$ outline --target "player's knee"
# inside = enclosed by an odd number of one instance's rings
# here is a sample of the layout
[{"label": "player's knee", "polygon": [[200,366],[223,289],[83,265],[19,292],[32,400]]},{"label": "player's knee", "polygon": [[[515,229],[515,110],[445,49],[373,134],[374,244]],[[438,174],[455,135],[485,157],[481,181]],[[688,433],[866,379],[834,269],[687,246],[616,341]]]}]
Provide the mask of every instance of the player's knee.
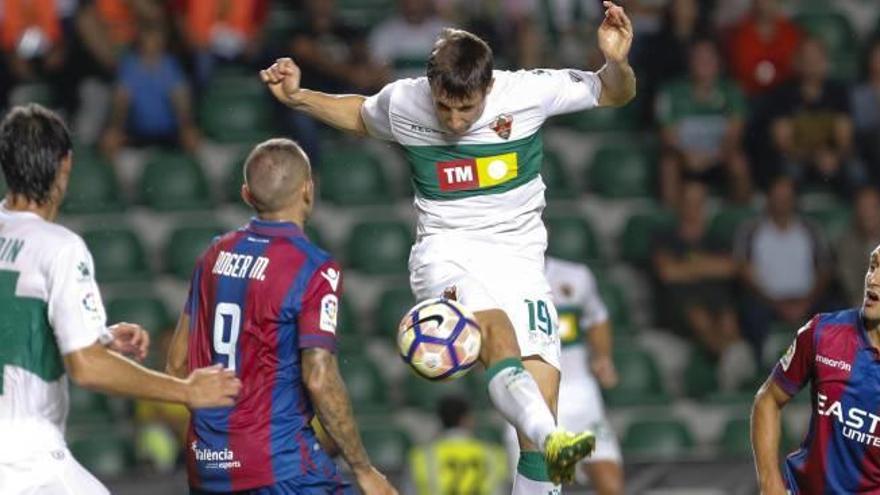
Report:
[{"label": "player's knee", "polygon": [[475,316],[480,327],[483,340],[483,350],[482,355],[483,359],[491,362],[508,357],[520,357],[520,351],[512,323],[504,311],[497,309],[488,310],[475,312]]}]

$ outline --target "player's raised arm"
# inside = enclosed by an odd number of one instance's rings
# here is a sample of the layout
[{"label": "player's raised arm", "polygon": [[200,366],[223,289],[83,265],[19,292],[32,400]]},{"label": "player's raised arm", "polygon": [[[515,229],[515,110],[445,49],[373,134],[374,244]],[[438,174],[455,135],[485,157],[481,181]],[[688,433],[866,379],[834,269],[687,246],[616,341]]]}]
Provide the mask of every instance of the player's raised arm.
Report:
[{"label": "player's raised arm", "polygon": [[367,130],[361,116],[361,108],[366,98],[361,95],[333,95],[305,89],[300,86],[301,74],[300,69],[291,58],[279,58],[272,66],[259,72],[261,79],[268,87],[275,98],[289,107],[303,112],[335,128],[360,135],[367,135]]},{"label": "player's raised arm", "polygon": [[791,397],[785,392],[771,378],[766,381],[757,394],[752,410],[751,425],[751,438],[760,491],[764,495],[786,495],[786,490],[783,481],[779,461],[779,452],[781,433],[781,411]]},{"label": "player's raised arm", "polygon": [[623,8],[609,1],[603,2],[605,10],[605,18],[598,30],[598,45],[606,60],[606,64],[598,73],[602,83],[601,95],[599,101],[599,106],[620,106],[626,104],[636,96],[636,80],[634,72],[628,61],[628,57],[633,39],[633,26]]},{"label": "player's raised arm", "polygon": [[183,312],[179,319],[169,347],[165,370],[167,374],[180,378],[186,377],[188,366],[188,346],[190,319],[189,313]]}]

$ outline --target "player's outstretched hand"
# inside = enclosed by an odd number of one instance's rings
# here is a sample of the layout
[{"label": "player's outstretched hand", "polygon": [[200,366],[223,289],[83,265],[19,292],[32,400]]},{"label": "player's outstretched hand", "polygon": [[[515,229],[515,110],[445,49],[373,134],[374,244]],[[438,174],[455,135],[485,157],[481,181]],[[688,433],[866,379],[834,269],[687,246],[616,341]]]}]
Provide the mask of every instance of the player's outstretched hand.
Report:
[{"label": "player's outstretched hand", "polygon": [[628,57],[633,37],[633,30],[631,22],[621,6],[616,5],[610,1],[604,1],[603,5],[605,9],[605,18],[598,30],[598,39],[599,47],[608,62],[625,62]]},{"label": "player's outstretched hand", "polygon": [[187,379],[187,405],[191,408],[203,408],[232,406],[241,388],[241,382],[236,376],[234,371],[223,369],[222,365],[217,364],[213,366],[194,370]]},{"label": "player's outstretched hand", "polygon": [[125,322],[120,322],[109,327],[108,329],[113,336],[113,341],[107,346],[112,350],[138,361],[142,361],[146,356],[149,348],[150,340],[148,332],[139,325]]},{"label": "player's outstretched hand", "polygon": [[260,71],[261,80],[266,84],[276,98],[283,103],[290,103],[292,99],[300,90],[301,70],[291,58],[286,57],[277,59],[275,63],[268,68]]},{"label": "player's outstretched hand", "polygon": [[354,473],[356,478],[356,482],[359,488],[364,495],[398,495],[397,491],[379,471],[375,467],[369,466],[369,467],[355,470]]}]

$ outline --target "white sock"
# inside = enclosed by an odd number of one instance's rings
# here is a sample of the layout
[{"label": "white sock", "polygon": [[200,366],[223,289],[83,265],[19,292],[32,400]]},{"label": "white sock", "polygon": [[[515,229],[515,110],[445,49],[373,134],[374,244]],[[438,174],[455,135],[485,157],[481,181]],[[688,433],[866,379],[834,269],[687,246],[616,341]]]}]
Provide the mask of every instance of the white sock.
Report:
[{"label": "white sock", "polygon": [[519,358],[507,358],[497,362],[489,367],[487,371],[489,395],[497,410],[520,432],[543,452],[546,437],[556,429],[555,420],[540,391],[537,384],[529,372],[525,370]]},{"label": "white sock", "polygon": [[561,494],[561,487],[550,482],[547,474],[547,470],[543,455],[537,452],[521,452],[515,475],[511,495],[557,495]]}]

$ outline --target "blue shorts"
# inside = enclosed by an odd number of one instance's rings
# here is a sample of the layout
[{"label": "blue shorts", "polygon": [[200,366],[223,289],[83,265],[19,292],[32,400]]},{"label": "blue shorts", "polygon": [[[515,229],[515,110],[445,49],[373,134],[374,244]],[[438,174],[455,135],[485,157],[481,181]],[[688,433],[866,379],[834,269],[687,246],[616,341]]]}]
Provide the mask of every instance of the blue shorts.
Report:
[{"label": "blue shorts", "polygon": [[311,481],[298,479],[289,479],[272,485],[253,489],[231,492],[218,492],[206,491],[190,487],[190,495],[309,495],[355,495],[356,493],[349,483],[344,481],[322,480]]}]

